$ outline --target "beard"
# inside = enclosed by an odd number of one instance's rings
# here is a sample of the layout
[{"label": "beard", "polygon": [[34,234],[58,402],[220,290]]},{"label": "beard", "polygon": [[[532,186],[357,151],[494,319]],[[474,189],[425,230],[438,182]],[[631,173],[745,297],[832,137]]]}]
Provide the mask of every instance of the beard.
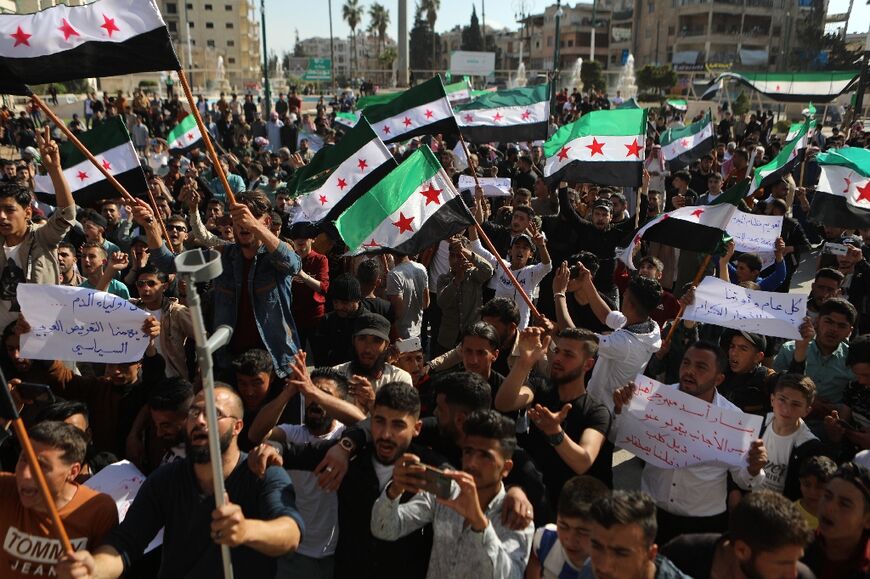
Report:
[{"label": "beard", "polygon": [[550,379],[557,387],[571,382],[582,377],[586,373],[582,366],[571,371],[567,371],[558,376],[554,376],[552,370],[551,371]]},{"label": "beard", "polygon": [[351,374],[355,374],[367,377],[368,378],[375,378],[381,374],[386,364],[387,351],[383,351],[378,357],[371,368],[364,368],[355,355],[350,365]]},{"label": "beard", "polygon": [[[195,464],[206,464],[210,463],[210,459],[209,446],[194,446],[191,441],[189,432],[185,437],[186,456]],[[220,445],[220,450],[222,455],[227,451],[233,438],[232,430],[229,430],[219,437]]]},{"label": "beard", "polygon": [[328,416],[325,412],[316,412],[312,413],[309,408],[305,413],[303,421],[305,426],[307,427],[310,432],[320,432],[332,424],[332,418]]}]

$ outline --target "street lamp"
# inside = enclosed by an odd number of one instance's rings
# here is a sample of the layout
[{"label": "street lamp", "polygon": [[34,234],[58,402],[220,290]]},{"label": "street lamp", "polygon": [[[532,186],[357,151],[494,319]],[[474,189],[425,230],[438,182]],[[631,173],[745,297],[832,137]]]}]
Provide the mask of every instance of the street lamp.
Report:
[{"label": "street lamp", "polygon": [[561,7],[561,0],[557,0],[557,10],[555,13],[555,44],[554,51],[553,74],[554,81],[555,81],[557,74],[560,69],[560,21],[564,13]]},{"label": "street lamp", "polygon": [[265,100],[265,114],[267,119],[269,118],[271,111],[271,91],[269,77],[268,56],[266,32],[265,5],[265,0],[261,0],[261,20],[263,52],[263,69]]}]

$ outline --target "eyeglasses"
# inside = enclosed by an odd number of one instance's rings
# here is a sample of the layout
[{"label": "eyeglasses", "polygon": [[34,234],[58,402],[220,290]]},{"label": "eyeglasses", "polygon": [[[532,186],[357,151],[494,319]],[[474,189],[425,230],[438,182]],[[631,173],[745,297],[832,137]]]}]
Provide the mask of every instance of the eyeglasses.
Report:
[{"label": "eyeglasses", "polygon": [[167,228],[168,231],[185,232],[189,231],[188,230],[185,226],[175,225],[168,225]]},{"label": "eyeglasses", "polygon": [[[205,408],[200,406],[190,406],[188,413],[188,417],[191,419],[195,419],[202,415],[204,416]],[[220,420],[227,418],[239,419],[237,417],[230,415],[224,414],[221,410],[216,408],[217,419]]]},{"label": "eyeglasses", "polygon": [[135,282],[137,287],[144,287],[146,286],[151,288],[155,287],[161,283],[161,282],[153,280],[138,280]]}]

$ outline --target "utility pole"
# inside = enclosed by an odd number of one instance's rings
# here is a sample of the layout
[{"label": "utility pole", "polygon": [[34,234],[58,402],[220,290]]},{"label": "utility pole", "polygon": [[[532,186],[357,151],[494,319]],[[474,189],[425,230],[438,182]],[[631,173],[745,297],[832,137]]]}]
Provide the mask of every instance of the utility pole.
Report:
[{"label": "utility pole", "polygon": [[409,51],[407,21],[408,16],[407,11],[407,0],[398,0],[398,36],[397,40],[398,48],[398,64],[397,71],[398,75],[397,84],[405,87],[409,86]]},{"label": "utility pole", "polygon": [[852,112],[850,126],[859,119],[863,111],[863,100],[867,82],[868,64],[870,64],[870,29],[868,31],[865,41],[864,53],[855,97],[854,108]]},{"label": "utility pole", "polygon": [[335,68],[334,43],[333,31],[332,8],[332,0],[328,0],[329,17],[330,39],[330,62],[332,86],[332,92],[335,99],[337,100]]},{"label": "utility pole", "polygon": [[482,51],[486,52],[486,29],[485,6],[485,0],[481,0],[482,8],[482,38],[483,42],[482,47]]},{"label": "utility pole", "polygon": [[265,6],[265,0],[261,0],[261,25],[263,41],[263,70],[265,97],[265,106],[264,110],[266,118],[269,118],[271,111],[271,91],[269,78],[268,55],[266,31]]},{"label": "utility pole", "polygon": [[592,13],[591,25],[590,46],[590,62],[595,62],[595,49],[596,41],[595,37],[596,19],[597,0],[593,0]]}]

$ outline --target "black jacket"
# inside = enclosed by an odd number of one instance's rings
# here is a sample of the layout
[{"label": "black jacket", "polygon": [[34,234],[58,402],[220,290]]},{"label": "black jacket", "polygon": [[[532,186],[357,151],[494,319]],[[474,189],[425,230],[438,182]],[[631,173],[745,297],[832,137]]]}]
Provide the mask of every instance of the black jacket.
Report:
[{"label": "black jacket", "polygon": [[[809,457],[824,455],[824,445],[819,439],[813,439],[807,441],[800,445],[792,448],[787,467],[784,490],[782,494],[790,500],[795,501],[801,497],[799,478],[799,472],[802,462]],[[761,437],[770,425],[763,422],[759,437]]]}]

